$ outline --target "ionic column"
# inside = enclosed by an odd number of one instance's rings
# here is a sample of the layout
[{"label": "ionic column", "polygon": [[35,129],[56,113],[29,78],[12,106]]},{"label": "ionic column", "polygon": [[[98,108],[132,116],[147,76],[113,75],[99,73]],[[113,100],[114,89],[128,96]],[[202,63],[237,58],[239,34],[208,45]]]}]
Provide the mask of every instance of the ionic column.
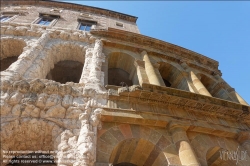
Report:
[{"label": "ionic column", "polygon": [[205,86],[204,86],[200,80],[192,70],[188,67],[186,63],[181,63],[181,65],[186,71],[190,73],[190,79],[191,79],[194,86],[200,94],[212,97],[212,96],[208,91]]},{"label": "ionic column", "polygon": [[141,53],[143,57],[143,61],[145,62],[145,67],[146,73],[148,77],[150,85],[151,84],[152,84],[160,86],[165,86],[165,84],[158,70],[156,69],[155,68],[150,60],[150,59],[146,51],[144,51]]},{"label": "ionic column", "polygon": [[189,140],[187,136],[186,131],[184,127],[178,126],[170,125],[170,128],[169,128],[172,135],[172,139],[179,152],[179,157],[182,165],[189,166],[200,166],[200,165],[192,147],[190,144]]},{"label": "ionic column", "polygon": [[250,132],[248,131],[242,131],[244,132],[240,132],[238,137],[237,140],[244,149],[245,147],[245,151],[246,150],[249,157],[250,157]]},{"label": "ionic column", "polygon": [[200,80],[193,71],[190,71],[190,76],[193,83],[196,88],[200,94],[212,97],[212,96],[208,91],[205,86],[204,86]]},{"label": "ionic column", "polygon": [[19,80],[25,73],[32,64],[39,54],[45,45],[48,40],[50,36],[48,32],[45,33],[41,35],[41,36],[36,42],[29,45],[25,47],[23,53],[19,56],[17,61],[11,64],[9,68],[5,71],[0,73],[3,80],[5,78],[8,79],[15,80]]}]

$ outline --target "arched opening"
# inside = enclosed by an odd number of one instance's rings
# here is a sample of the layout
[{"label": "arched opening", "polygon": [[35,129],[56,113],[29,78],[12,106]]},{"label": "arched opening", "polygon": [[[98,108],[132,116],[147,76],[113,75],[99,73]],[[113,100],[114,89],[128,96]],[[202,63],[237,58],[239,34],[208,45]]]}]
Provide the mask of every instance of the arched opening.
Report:
[{"label": "arched opening", "polygon": [[129,55],[124,53],[116,52],[117,53],[112,53],[109,55],[108,64],[108,85],[123,86],[128,86],[135,85],[139,84],[135,66],[134,65],[134,58],[133,58]]},{"label": "arched opening", "polygon": [[170,64],[162,62],[160,62],[159,71],[161,75],[166,87],[169,87],[183,90],[190,91],[186,78],[184,77],[178,68]]},{"label": "arched opening", "polygon": [[56,64],[55,65],[53,69],[47,74],[46,79],[55,80],[53,81],[59,82],[64,84],[67,82],[71,82],[78,83],[80,79],[83,67],[83,64],[77,61],[64,60],[66,61],[61,61]]},{"label": "arched opening", "polygon": [[53,80],[57,82],[63,83],[70,82],[78,83],[80,79],[82,72],[84,64],[85,58],[85,50],[83,46],[76,45],[71,43],[65,43],[63,44],[57,45],[50,50],[47,54],[46,57],[42,57],[42,60],[45,59],[49,61],[50,63],[46,65],[45,63],[43,67],[41,67],[45,69],[42,72],[40,77]]},{"label": "arched opening", "polygon": [[216,82],[207,76],[203,74],[199,74],[198,76],[200,77],[200,80],[202,83],[211,94],[212,95],[213,95],[213,91],[211,90],[213,90],[213,86],[214,86]]},{"label": "arched opening", "polygon": [[228,92],[218,84],[217,83],[217,82],[208,76],[203,74],[198,74],[198,76],[200,79],[200,80],[202,83],[213,97],[215,97],[223,99],[232,101],[232,100],[228,94]]},{"label": "arched opening", "polygon": [[145,165],[146,166],[153,165],[157,163],[161,163],[162,162],[157,160],[163,160],[161,159],[163,158],[159,157],[162,152],[160,148],[152,143],[144,139],[140,138],[130,138],[132,139],[128,139],[124,140],[117,145],[113,150],[111,154],[109,162],[113,164],[115,166],[141,166]]},{"label": "arched opening", "polygon": [[22,54],[23,50],[23,49],[26,45],[26,44],[23,40],[19,39],[2,39],[1,42],[1,55],[0,60],[1,66],[0,71],[3,71],[7,69],[11,64],[17,60],[19,55]]}]

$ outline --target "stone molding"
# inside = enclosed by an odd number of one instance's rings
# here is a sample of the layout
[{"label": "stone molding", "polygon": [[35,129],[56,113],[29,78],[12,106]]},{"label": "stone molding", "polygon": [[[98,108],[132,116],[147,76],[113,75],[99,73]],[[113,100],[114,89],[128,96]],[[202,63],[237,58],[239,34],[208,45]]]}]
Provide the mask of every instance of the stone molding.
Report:
[{"label": "stone molding", "polygon": [[56,6],[57,8],[64,9],[68,9],[70,8],[72,10],[82,11],[89,12],[97,14],[115,18],[124,20],[135,23],[137,19],[137,17],[121,13],[109,10],[93,7],[77,4],[62,2],[51,1],[35,0],[10,0],[8,1],[1,1],[1,5],[5,6],[14,5],[27,5],[48,6],[46,7]]},{"label": "stone molding", "polygon": [[[99,29],[91,30],[91,34],[110,39],[114,39],[120,41],[130,43],[135,43],[137,47],[141,48],[141,51],[146,50],[150,56],[151,52],[155,52],[156,54],[160,52],[162,52],[159,54],[166,53],[170,53],[167,55],[171,57],[171,54],[175,54],[175,58],[178,62],[181,59],[190,63],[194,63],[192,61],[196,62],[193,66],[198,66],[208,68],[211,70],[211,73],[214,72],[218,73],[218,62],[202,55],[176,45],[145,36],[140,34],[136,34],[131,32],[128,32],[124,33],[124,31],[112,28],[107,28],[109,29]],[[154,51],[149,51],[147,51],[151,49]]]},{"label": "stone molding", "polygon": [[216,98],[189,92],[171,88],[153,85],[144,83],[142,86],[143,91],[138,89],[132,92],[124,91],[109,90],[109,100],[120,100],[130,102],[150,103],[154,104],[173,105],[185,109],[191,109],[205,115],[215,115],[226,119],[230,119],[238,121],[239,120],[243,122],[248,122],[249,124],[250,118],[249,111],[250,107],[236,103]]}]

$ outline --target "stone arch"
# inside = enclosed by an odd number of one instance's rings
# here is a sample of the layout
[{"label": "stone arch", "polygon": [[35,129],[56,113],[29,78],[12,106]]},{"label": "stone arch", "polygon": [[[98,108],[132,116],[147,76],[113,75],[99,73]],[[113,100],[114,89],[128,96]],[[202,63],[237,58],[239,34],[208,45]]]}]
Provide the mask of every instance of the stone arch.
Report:
[{"label": "stone arch", "polygon": [[191,90],[188,84],[187,80],[183,74],[182,70],[178,65],[165,62],[157,62],[160,64],[159,69],[159,71],[165,84],[165,86],[173,88],[181,89],[182,90],[191,91]]},{"label": "stone arch", "polygon": [[138,82],[138,77],[136,71],[135,65],[134,64],[135,58],[134,58],[128,54],[121,52],[113,52],[108,55],[108,84],[111,85],[121,86],[125,84],[121,83],[123,82],[128,86],[140,84]]},{"label": "stone arch", "polygon": [[[43,151],[40,153],[44,153],[44,151],[55,151],[57,150],[57,146],[60,142],[60,134],[62,133],[63,129],[54,123],[46,120],[38,119],[32,118],[34,119],[27,118],[25,118],[21,120],[17,120],[10,122],[6,123],[2,123],[1,132],[1,153],[5,152],[3,153],[6,155],[17,156],[22,155],[26,155],[31,153],[34,152]],[[12,151],[17,151],[20,153],[12,154],[8,154],[7,151],[11,152]],[[0,157],[3,157],[2,153]],[[57,154],[51,154],[54,156]]]},{"label": "stone arch", "polygon": [[29,71],[25,73],[25,77],[28,78],[44,78],[51,79],[55,81],[63,83],[68,82],[73,82],[78,83],[80,79],[83,67],[85,60],[85,49],[83,45],[78,44],[70,42],[65,42],[63,43],[59,42],[61,43],[53,44],[49,49],[45,49],[38,57],[35,61],[33,65],[27,70]]},{"label": "stone arch", "polygon": [[[224,150],[231,151],[243,150],[243,149],[238,143],[236,140],[229,138],[223,138],[215,136],[202,134],[194,132],[188,132],[189,138],[190,140],[190,134],[192,137],[190,141],[193,148],[201,165],[209,165],[209,164],[214,166],[217,165],[227,165],[225,164],[231,165],[235,165],[235,161],[224,162],[223,160],[220,160],[220,151]],[[238,165],[244,165],[244,161],[239,161]]]},{"label": "stone arch", "polygon": [[26,43],[23,39],[15,38],[5,38],[1,39],[1,55],[0,59],[1,63],[1,69],[0,71],[3,71],[7,69],[13,62],[17,61],[19,55],[21,55],[23,51],[23,48],[26,47],[27,44]]},{"label": "stone arch", "polygon": [[227,100],[232,100],[228,94],[228,92],[224,89],[223,88],[223,87],[219,85],[220,83],[212,77],[202,73],[198,73],[197,75],[202,83],[213,97],[215,97]]},{"label": "stone arch", "polygon": [[[162,166],[172,164],[180,164],[180,160],[176,148],[166,130],[162,129],[156,129],[144,126],[128,124],[119,124],[106,129],[102,129],[98,134],[97,151],[97,162],[104,163],[111,163],[121,165],[124,163],[128,163],[138,165],[160,165]],[[127,151],[128,152],[121,156],[121,151]],[[143,157],[143,160],[137,160]],[[130,149],[133,153],[129,153]]]}]

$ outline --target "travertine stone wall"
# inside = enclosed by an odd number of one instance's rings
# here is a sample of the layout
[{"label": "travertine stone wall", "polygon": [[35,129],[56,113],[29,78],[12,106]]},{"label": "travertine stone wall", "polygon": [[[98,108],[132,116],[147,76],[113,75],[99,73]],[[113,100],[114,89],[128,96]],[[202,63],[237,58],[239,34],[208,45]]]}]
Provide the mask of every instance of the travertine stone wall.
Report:
[{"label": "travertine stone wall", "polygon": [[[47,6],[47,7],[39,5],[40,6],[31,5],[24,6],[26,5],[22,6],[22,8],[19,8],[16,6],[1,7],[1,11],[4,12],[16,12],[18,16],[14,18],[11,22],[16,23],[24,23],[29,24],[34,22],[39,18],[39,14],[48,14],[60,16],[60,17],[53,26],[54,29],[61,28],[72,29],[76,30],[78,28],[79,24],[78,19],[87,20],[93,20],[99,23],[95,26],[95,28],[100,29],[106,29],[109,27],[115,28],[119,29],[136,33],[140,33],[138,28],[137,27],[136,23],[129,21],[125,20],[121,20],[121,19],[87,11],[79,11],[76,9],[74,10],[70,9],[69,11],[68,6],[67,6],[60,8],[59,6],[58,10],[60,11],[54,11],[52,10],[57,8],[55,7],[50,6],[52,7]],[[122,23],[124,27],[120,27],[116,25],[117,22]],[[22,12],[21,16],[19,13]]]},{"label": "travertine stone wall", "polygon": [[[89,68],[90,77],[86,78],[83,84],[76,84],[72,83],[62,84],[50,80],[42,79],[33,79],[14,81],[5,77],[1,81],[1,121],[2,129],[1,134],[2,138],[2,151],[15,150],[30,151],[49,150],[58,151],[57,155],[57,159],[58,164],[71,165],[94,165],[96,153],[95,153],[97,129],[98,125],[100,125],[99,120],[102,107],[106,105],[106,93],[103,86],[104,82],[104,74],[102,74],[101,67],[102,62],[105,57],[102,51],[102,41],[96,40],[93,48],[86,51],[93,56],[88,64]],[[28,58],[34,54],[27,54]],[[68,163],[67,160],[70,160],[74,163]],[[81,61],[85,61],[82,57]],[[44,65],[47,63],[41,63]]]},{"label": "travertine stone wall", "polygon": [[[19,57],[5,70],[1,71],[1,96],[0,100],[1,112],[1,165],[5,165],[2,151],[56,151],[55,160],[59,166],[107,166],[111,163],[115,166],[126,163],[137,165],[153,166],[182,165],[195,166],[202,165],[248,165],[249,157],[250,106],[221,78],[221,74],[217,67],[217,62],[193,52],[139,34],[135,17],[102,9],[66,4],[57,2],[37,1],[16,1],[24,6],[7,5],[12,1],[5,1],[6,5],[1,6],[2,15],[11,12],[16,16],[7,22],[1,23],[1,61],[9,57]],[[73,82],[59,83],[46,77],[58,62],[76,61],[83,64],[79,82]],[[40,14],[61,15],[53,26],[43,26],[35,24]],[[89,32],[78,30],[78,18],[82,19],[87,18],[97,21],[97,25]],[[247,157],[242,160],[225,160],[220,155],[224,150],[241,152]],[[120,73],[125,73],[129,85],[117,86],[119,82],[124,80]],[[114,86],[107,78],[118,79],[118,83]],[[117,27],[116,22],[122,23],[124,27]],[[169,87],[165,87],[165,83],[170,83]],[[112,71],[119,76],[112,75]],[[58,4],[57,8],[52,5]]]}]

